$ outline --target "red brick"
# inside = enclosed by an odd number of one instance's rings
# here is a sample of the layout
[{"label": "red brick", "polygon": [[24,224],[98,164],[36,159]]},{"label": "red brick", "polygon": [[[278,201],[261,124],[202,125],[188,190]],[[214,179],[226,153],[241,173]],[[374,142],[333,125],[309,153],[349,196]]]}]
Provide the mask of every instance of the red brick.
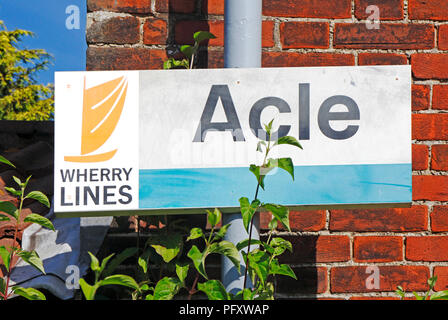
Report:
[{"label": "red brick", "polygon": [[151,18],[146,21],[143,27],[143,40],[144,44],[149,44],[147,45],[156,44],[165,44],[167,40],[167,24],[165,20],[155,18]]},{"label": "red brick", "polygon": [[448,169],[448,145],[443,144],[445,145],[434,145],[432,146],[431,169],[436,170],[442,170],[447,171]]},{"label": "red brick", "polygon": [[446,25],[440,25],[439,28],[438,35],[439,33],[438,44],[438,48],[441,50],[448,50],[448,24],[444,24]]},{"label": "red brick", "polygon": [[[289,218],[290,216],[290,227],[292,231],[317,231],[321,230],[325,228],[326,220],[326,212],[323,210],[309,210],[305,211],[290,211]],[[263,229],[268,229],[268,225],[272,218],[271,214],[263,211],[260,215],[260,227]],[[278,229],[283,229],[281,225]]]},{"label": "red brick", "polygon": [[263,52],[262,59],[262,67],[294,67],[317,66],[351,66],[355,64],[355,60],[353,54],[341,54],[325,53],[311,52],[307,53],[287,52]]},{"label": "red brick", "polygon": [[430,275],[428,267],[424,266],[392,266],[378,266],[380,278],[379,285],[380,289],[368,288],[365,281],[371,276],[371,273],[366,273],[367,266],[359,266],[333,267],[330,272],[330,290],[332,293],[355,292],[363,293],[364,292],[386,292],[395,291],[398,286],[402,286],[405,291],[423,291],[428,289],[427,281]]},{"label": "red brick", "polygon": [[274,21],[267,20],[262,22],[262,47],[271,47],[275,46],[274,37],[274,29],[275,25]]},{"label": "red brick", "polygon": [[361,65],[405,65],[408,63],[406,55],[402,54],[388,53],[359,53],[358,58],[358,64]]},{"label": "red brick", "polygon": [[93,22],[93,24],[87,29],[86,36],[88,43],[101,43],[124,44],[133,44],[138,42],[140,38],[140,23],[137,17],[114,17],[112,18]]},{"label": "red brick", "polygon": [[407,237],[406,242],[406,259],[413,261],[448,261],[448,236],[414,236],[412,237]]},{"label": "red brick", "polygon": [[412,147],[412,169],[415,170],[424,170],[428,169],[429,155],[429,150],[428,146],[424,145],[419,145],[413,144]]},{"label": "red brick", "polygon": [[437,292],[438,291],[448,290],[448,267],[440,266],[436,266],[434,269],[434,274],[437,278],[437,280],[434,288]]},{"label": "red brick", "polygon": [[281,258],[282,263],[290,263],[294,264],[301,263],[314,263],[337,262],[348,261],[350,258],[350,241],[348,236],[332,235],[331,236],[327,235],[313,236],[303,235],[305,236],[293,236],[285,238],[291,242],[293,246],[293,253],[287,252],[282,255]]},{"label": "red brick", "polygon": [[290,294],[323,293],[327,291],[327,269],[324,267],[300,267],[296,268],[292,268],[299,280],[296,281],[288,277],[278,277],[276,280],[277,284],[276,288],[277,292],[282,292]]},{"label": "red brick", "polygon": [[390,24],[382,23],[380,29],[367,29],[365,23],[338,23],[335,25],[334,40],[334,44],[336,48],[362,48],[366,49],[370,48],[381,49],[430,49],[434,47],[434,26],[425,24]]},{"label": "red brick", "polygon": [[224,15],[224,5],[225,1],[223,0],[208,0],[202,2],[202,12],[205,14],[220,15]]},{"label": "red brick", "polygon": [[433,96],[432,109],[443,110],[448,110],[448,85],[434,85],[433,90]]},{"label": "red brick", "polygon": [[413,176],[413,191],[412,189],[413,196],[413,200],[417,201],[420,200],[445,201],[448,201],[448,176],[439,176],[422,175],[420,176]]},{"label": "red brick", "polygon": [[416,78],[423,79],[448,79],[448,54],[440,53],[436,54],[428,53],[416,53],[411,56],[411,61],[413,74]]},{"label": "red brick", "polygon": [[426,85],[419,85],[413,84],[412,87],[412,110],[415,111],[424,110],[429,109],[430,103],[430,87]]},{"label": "red brick", "polygon": [[384,262],[399,261],[403,260],[403,237],[383,236],[358,236],[354,238],[354,262]]},{"label": "red brick", "polygon": [[141,1],[143,0],[87,0],[88,11],[101,11],[99,10],[108,11],[118,12],[139,13],[151,13],[151,1],[147,0]]},{"label": "red brick", "polygon": [[331,210],[330,215],[330,231],[373,232],[378,231],[395,232],[418,231],[428,230],[428,207],[420,205],[416,205],[409,208],[379,209],[364,209],[342,210]]},{"label": "red brick", "polygon": [[87,51],[86,62],[86,69],[90,71],[95,70],[134,70],[157,69],[163,69],[163,63],[167,58],[165,50],[140,48],[123,48],[89,47]]},{"label": "red brick", "polygon": [[[181,20],[176,23],[175,28],[175,39],[176,43],[181,44],[194,44],[193,34],[198,31],[208,31],[215,35],[217,39],[212,39],[207,42],[211,46],[224,46],[224,21],[220,20],[220,21],[191,20]],[[201,44],[205,45],[207,43],[205,41]]]},{"label": "red brick", "polygon": [[370,0],[355,0],[355,15],[357,19],[366,20],[372,14],[370,10],[366,13],[367,6],[374,5],[378,7],[380,12],[380,20],[401,20],[404,16],[404,9],[403,0],[377,0],[373,2]]},{"label": "red brick", "polygon": [[263,0],[263,15],[269,16],[288,17],[317,18],[351,18],[351,0],[340,0],[336,1],[332,0],[303,0],[299,1],[293,0]]},{"label": "red brick", "polygon": [[448,231],[448,206],[444,205],[437,205],[439,206],[434,206],[431,215],[431,230],[434,232],[444,232]]},{"label": "red brick", "polygon": [[436,114],[433,113],[429,114],[412,114],[412,139],[421,140],[448,140],[448,114]]},{"label": "red brick", "polygon": [[400,298],[399,297],[385,296],[380,297],[378,296],[353,296],[348,299],[353,300],[400,300]]},{"label": "red brick", "polygon": [[435,20],[448,20],[448,3],[444,0],[409,0],[408,9],[409,7],[409,15],[410,19]]},{"label": "red brick", "polygon": [[280,25],[280,35],[283,48],[287,49],[292,48],[329,48],[329,24],[325,22],[285,22]]},{"label": "red brick", "polygon": [[157,12],[166,13],[192,13],[195,11],[196,1],[194,0],[156,0],[155,7],[155,8]]}]

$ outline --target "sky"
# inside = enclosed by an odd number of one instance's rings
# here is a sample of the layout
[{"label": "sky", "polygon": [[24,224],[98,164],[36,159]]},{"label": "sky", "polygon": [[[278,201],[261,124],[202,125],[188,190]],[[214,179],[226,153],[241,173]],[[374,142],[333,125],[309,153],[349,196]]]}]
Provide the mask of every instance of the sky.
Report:
[{"label": "sky", "polygon": [[87,46],[85,38],[86,6],[86,0],[0,0],[0,19],[5,23],[7,30],[23,29],[31,31],[35,33],[35,38],[24,37],[21,45],[25,48],[32,49],[44,49],[53,56],[53,63],[48,70],[40,72],[38,79],[41,84],[54,83],[54,71],[81,71],[85,70],[85,58]]}]

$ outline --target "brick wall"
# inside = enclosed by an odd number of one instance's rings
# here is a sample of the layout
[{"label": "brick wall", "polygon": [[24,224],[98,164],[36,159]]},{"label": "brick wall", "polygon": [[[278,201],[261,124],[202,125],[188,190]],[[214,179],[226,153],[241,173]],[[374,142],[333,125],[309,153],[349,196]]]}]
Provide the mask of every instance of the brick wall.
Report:
[{"label": "brick wall", "polygon": [[[427,289],[426,280],[433,275],[438,275],[437,290],[448,289],[448,48],[448,0],[264,0],[263,5],[263,51],[262,66],[268,67],[327,66],[398,64],[411,64],[413,75],[412,99],[413,177],[413,204],[411,208],[398,209],[342,210],[291,212],[293,233],[284,235],[294,244],[294,253],[283,260],[293,265],[300,281],[279,281],[278,286],[279,298],[317,298],[364,299],[396,298],[394,291],[399,284],[406,290],[423,291]],[[217,36],[202,52],[198,67],[218,68],[223,66],[224,0],[88,0],[87,70],[138,69],[161,69],[166,56],[178,54],[178,45],[190,42],[192,33],[198,30],[209,30]],[[379,6],[381,20],[380,29],[366,29],[367,5]],[[370,274],[365,272],[372,266],[377,266],[380,274],[380,289],[368,289],[365,282]],[[120,234],[116,234],[105,243],[113,243]]]}]

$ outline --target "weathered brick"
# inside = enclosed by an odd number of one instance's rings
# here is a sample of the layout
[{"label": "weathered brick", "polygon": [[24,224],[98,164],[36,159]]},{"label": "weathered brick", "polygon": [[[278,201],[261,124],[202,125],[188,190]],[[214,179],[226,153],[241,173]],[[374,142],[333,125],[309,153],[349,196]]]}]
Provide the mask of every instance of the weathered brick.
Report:
[{"label": "weathered brick", "polygon": [[439,33],[438,42],[438,48],[441,50],[448,50],[448,24],[444,24],[439,26],[438,35]]},{"label": "weathered brick", "polygon": [[448,236],[413,236],[406,238],[406,259],[413,261],[448,261]]},{"label": "weathered brick", "polygon": [[412,192],[413,196],[413,200],[417,201],[418,200],[446,201],[448,201],[448,176],[438,176],[423,175],[419,176],[412,176],[413,183],[413,187]]},{"label": "weathered brick", "polygon": [[427,230],[428,226],[428,207],[420,205],[416,205],[409,208],[379,209],[364,209],[342,210],[330,210],[330,225],[329,227],[331,231],[373,232],[378,231],[403,232],[408,231],[420,231]]},{"label": "weathered brick", "polygon": [[448,110],[448,85],[434,85],[433,90],[433,94],[432,109],[443,110]]},{"label": "weathered brick", "polygon": [[86,69],[90,71],[95,70],[134,70],[157,69],[163,69],[163,63],[167,58],[165,50],[140,48],[120,48],[116,47],[112,48],[100,47],[89,47],[87,51],[86,64]]},{"label": "weathered brick", "polygon": [[396,236],[358,236],[354,238],[354,262],[383,262],[400,261],[404,258],[402,257],[403,247],[403,238]]},{"label": "weathered brick", "polygon": [[[324,210],[309,210],[305,211],[290,211],[289,215],[290,219],[290,227],[292,231],[317,231],[321,230],[325,228],[326,220],[326,214]],[[269,229],[268,225],[272,218],[271,214],[267,212],[260,212],[260,227],[263,229]],[[277,227],[281,230],[286,230],[281,224]]]},{"label": "weathered brick", "polygon": [[380,278],[379,283],[379,289],[370,288],[366,285],[366,281],[371,274],[366,272],[368,266],[359,266],[333,267],[330,272],[330,291],[333,293],[341,293],[345,292],[350,293],[378,292],[381,291],[386,292],[395,291],[398,286],[402,286],[405,291],[423,291],[428,289],[427,281],[430,275],[428,267],[424,266],[393,266],[379,266],[379,274]]},{"label": "weathered brick", "polygon": [[434,232],[444,232],[448,231],[448,206],[444,205],[438,205],[433,207],[433,210],[431,214],[431,230]]},{"label": "weathered brick", "polygon": [[277,286],[276,288],[277,292],[284,292],[290,294],[320,293],[326,292],[327,288],[327,269],[324,267],[300,267],[296,268],[292,268],[299,280],[295,281],[295,280],[289,277],[277,277]]},{"label": "weathered brick", "polygon": [[198,31],[208,31],[215,35],[217,39],[212,39],[208,41],[204,41],[201,45],[206,45],[207,43],[211,46],[224,46],[224,21],[220,20],[211,21],[201,20],[181,20],[176,23],[175,28],[175,39],[176,43],[181,44],[194,44],[193,34]]},{"label": "weathered brick", "polygon": [[87,0],[88,11],[111,11],[116,12],[139,13],[141,14],[146,13],[151,13],[151,0]]},{"label": "weathered brick", "polygon": [[387,296],[352,296],[348,299],[353,300],[400,300],[400,298],[399,297]]},{"label": "weathered brick", "polygon": [[433,20],[448,20],[448,3],[444,0],[409,0],[408,6],[409,14],[410,19]]},{"label": "weathered brick", "polygon": [[167,40],[167,22],[162,19],[153,18],[149,18],[151,19],[146,20],[143,27],[143,40],[144,44],[149,44],[147,45],[156,44],[165,44]]},{"label": "weathered brick", "polygon": [[221,0],[208,0],[202,2],[202,11],[204,14],[219,15],[224,15],[224,5],[225,1]]},{"label": "weathered brick", "polygon": [[280,25],[280,35],[283,48],[287,49],[292,48],[329,48],[329,24],[326,22],[285,22]]},{"label": "weathered brick", "polygon": [[158,12],[163,13],[192,13],[195,11],[196,1],[194,0],[156,0],[155,6],[155,10]]},{"label": "weathered brick", "polygon": [[129,16],[130,17],[114,17],[98,21],[94,21],[91,26],[87,29],[86,33],[87,43],[101,43],[124,44],[130,44],[137,43],[140,38],[140,23],[138,18]]},{"label": "weathered brick", "polygon": [[419,85],[413,84],[412,87],[412,110],[415,111],[424,110],[429,109],[430,103],[430,87],[427,85]]},{"label": "weathered brick", "polygon": [[448,145],[444,144],[442,145],[433,145],[431,151],[432,149],[431,156],[432,154],[431,161],[431,169],[436,170],[444,170],[444,171],[448,170]]},{"label": "weathered brick", "polygon": [[421,140],[448,140],[448,114],[436,114],[433,113],[429,114],[412,114],[412,139]]},{"label": "weathered brick", "polygon": [[442,53],[414,53],[411,57],[412,70],[413,74],[416,78],[423,79],[448,79],[448,54]]},{"label": "weathered brick", "polygon": [[412,147],[412,169],[415,170],[424,170],[428,169],[429,155],[429,150],[428,146],[424,145],[419,145],[413,144]]},{"label": "weathered brick", "polygon": [[402,54],[390,53],[359,53],[358,58],[358,64],[361,65],[406,65],[408,62],[406,55]]},{"label": "weathered brick", "polygon": [[290,67],[313,66],[351,66],[355,64],[355,60],[353,54],[341,54],[325,53],[311,52],[307,53],[289,52],[263,52],[262,59],[262,67]]},{"label": "weathered brick", "polygon": [[331,262],[337,262],[348,261],[350,258],[350,241],[347,236],[333,235],[330,236],[326,235],[322,235],[318,236],[297,236],[284,238],[292,242],[293,248],[293,253],[287,252],[280,258],[283,263],[290,263],[294,264],[301,263],[312,263],[316,262],[320,263]]},{"label": "weathered brick", "polygon": [[371,11],[365,11],[371,5],[376,5],[379,9],[380,17],[380,21],[385,20],[401,20],[404,16],[404,9],[403,0],[377,0],[373,2],[370,0],[355,0],[355,14],[356,18],[360,19],[365,20],[372,15]]},{"label": "weathered brick", "polygon": [[442,266],[436,266],[434,269],[434,274],[437,278],[437,280],[434,288],[437,292],[438,291],[448,290],[448,267]]},{"label": "weathered brick", "polygon": [[337,48],[362,48],[366,49],[370,48],[381,49],[379,48],[390,49],[429,49],[434,47],[434,26],[426,24],[392,24],[382,23],[380,29],[367,29],[365,23],[338,23],[335,25],[334,40],[334,46]]},{"label": "weathered brick", "polygon": [[351,18],[351,0],[340,0],[336,1],[330,0],[304,0],[300,1],[292,0],[263,0],[263,15],[269,16],[288,17],[319,18]]}]

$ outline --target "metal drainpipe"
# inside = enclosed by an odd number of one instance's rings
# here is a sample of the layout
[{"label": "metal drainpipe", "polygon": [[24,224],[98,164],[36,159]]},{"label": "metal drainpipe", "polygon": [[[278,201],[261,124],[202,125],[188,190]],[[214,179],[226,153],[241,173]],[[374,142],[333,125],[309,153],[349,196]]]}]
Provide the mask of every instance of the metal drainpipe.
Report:
[{"label": "metal drainpipe", "polygon": [[[262,15],[262,0],[225,0],[225,25],[224,48],[224,64],[225,68],[257,68],[261,67]],[[241,257],[241,275],[239,275],[236,269],[229,259],[222,257],[222,281],[228,292],[235,293],[243,289],[245,264]],[[235,244],[242,240],[247,239],[248,235],[243,225],[240,212],[233,214],[223,214],[223,224],[231,223],[225,239]],[[252,239],[259,239],[259,215],[255,214],[254,227],[252,231]],[[249,278],[245,287],[253,287]],[[257,247],[253,244],[252,248]]]}]

